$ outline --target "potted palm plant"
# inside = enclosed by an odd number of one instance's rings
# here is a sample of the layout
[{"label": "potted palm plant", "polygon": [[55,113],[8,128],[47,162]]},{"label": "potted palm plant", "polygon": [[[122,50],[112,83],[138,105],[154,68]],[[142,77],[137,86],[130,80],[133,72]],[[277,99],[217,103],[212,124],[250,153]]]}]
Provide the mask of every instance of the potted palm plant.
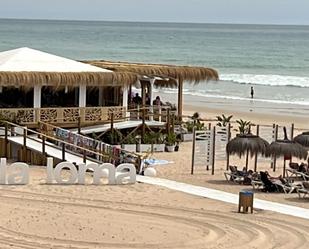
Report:
[{"label": "potted palm plant", "polygon": [[176,136],[176,134],[174,133],[169,133],[166,137],[165,141],[167,150],[169,152],[173,152],[175,149],[176,139],[177,141]]}]

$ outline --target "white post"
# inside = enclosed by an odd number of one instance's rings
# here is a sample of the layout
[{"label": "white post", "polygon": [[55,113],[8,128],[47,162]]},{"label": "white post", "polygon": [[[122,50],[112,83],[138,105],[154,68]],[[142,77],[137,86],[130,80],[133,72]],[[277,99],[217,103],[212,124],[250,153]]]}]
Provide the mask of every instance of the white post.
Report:
[{"label": "white post", "polygon": [[128,111],[128,88],[127,86],[123,86],[123,101],[122,105],[124,109],[125,117],[125,118],[129,118],[130,117],[130,113]]},{"label": "white post", "polygon": [[128,107],[128,89],[125,85],[123,88],[123,101],[122,106],[126,108]]},{"label": "white post", "polygon": [[152,115],[151,114],[149,118],[151,122],[152,120],[153,122],[153,115],[154,111],[153,106],[153,89],[155,80],[156,79],[152,78],[151,77],[150,82],[149,96],[150,100],[150,108],[149,110]]},{"label": "white post", "polygon": [[80,85],[79,88],[79,107],[86,107],[86,85]]},{"label": "white post", "polygon": [[33,107],[36,108],[41,108],[41,87],[40,85],[36,85],[34,86],[33,99]]},{"label": "white post", "polygon": [[103,87],[99,87],[99,96],[98,103],[99,101],[99,106],[103,106]]}]

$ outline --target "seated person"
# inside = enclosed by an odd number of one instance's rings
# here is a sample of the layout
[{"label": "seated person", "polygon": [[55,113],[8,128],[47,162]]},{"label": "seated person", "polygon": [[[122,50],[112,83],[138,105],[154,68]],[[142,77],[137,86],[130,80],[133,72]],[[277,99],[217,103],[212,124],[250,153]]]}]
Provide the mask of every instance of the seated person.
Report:
[{"label": "seated person", "polygon": [[288,183],[287,182],[282,176],[282,175],[277,176],[279,177],[274,177],[270,175],[268,171],[265,171],[266,174],[268,178],[272,183],[276,183],[281,184],[279,183],[284,184]]},{"label": "seated person", "polygon": [[162,106],[163,105],[162,101],[161,101],[159,96],[158,95],[154,101],[153,100],[153,105]]},{"label": "seated person", "polygon": [[133,103],[137,105],[141,105],[142,103],[142,99],[137,92],[135,96],[133,99]]},{"label": "seated person", "polygon": [[308,171],[308,165],[304,163],[301,163],[299,166],[299,167],[298,171],[303,173],[307,173]]}]

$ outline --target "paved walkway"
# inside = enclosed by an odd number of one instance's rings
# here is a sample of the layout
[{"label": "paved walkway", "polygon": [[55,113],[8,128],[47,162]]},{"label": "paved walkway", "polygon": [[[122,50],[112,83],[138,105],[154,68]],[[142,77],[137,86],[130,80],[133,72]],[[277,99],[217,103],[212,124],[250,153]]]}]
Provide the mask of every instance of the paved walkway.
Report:
[{"label": "paved walkway", "polygon": [[[229,203],[238,205],[239,196],[236,194],[229,193],[204,187],[197,186],[165,179],[148,177],[144,176],[137,176],[137,181],[149,184],[161,186],[170,189],[182,192],[189,194],[221,201]],[[288,205],[262,200],[255,198],[254,201],[254,208],[272,211],[301,218],[309,219],[309,209]]]}]

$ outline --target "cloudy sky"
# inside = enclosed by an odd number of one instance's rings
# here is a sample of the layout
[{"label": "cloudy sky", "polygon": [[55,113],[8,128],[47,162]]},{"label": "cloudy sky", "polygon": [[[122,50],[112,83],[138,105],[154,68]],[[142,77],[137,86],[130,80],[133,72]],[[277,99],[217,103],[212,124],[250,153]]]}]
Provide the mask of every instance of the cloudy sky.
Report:
[{"label": "cloudy sky", "polygon": [[0,18],[19,18],[44,19],[94,20],[133,21],[185,22],[220,23],[250,23],[273,24],[309,24],[309,0],[0,0]]}]

